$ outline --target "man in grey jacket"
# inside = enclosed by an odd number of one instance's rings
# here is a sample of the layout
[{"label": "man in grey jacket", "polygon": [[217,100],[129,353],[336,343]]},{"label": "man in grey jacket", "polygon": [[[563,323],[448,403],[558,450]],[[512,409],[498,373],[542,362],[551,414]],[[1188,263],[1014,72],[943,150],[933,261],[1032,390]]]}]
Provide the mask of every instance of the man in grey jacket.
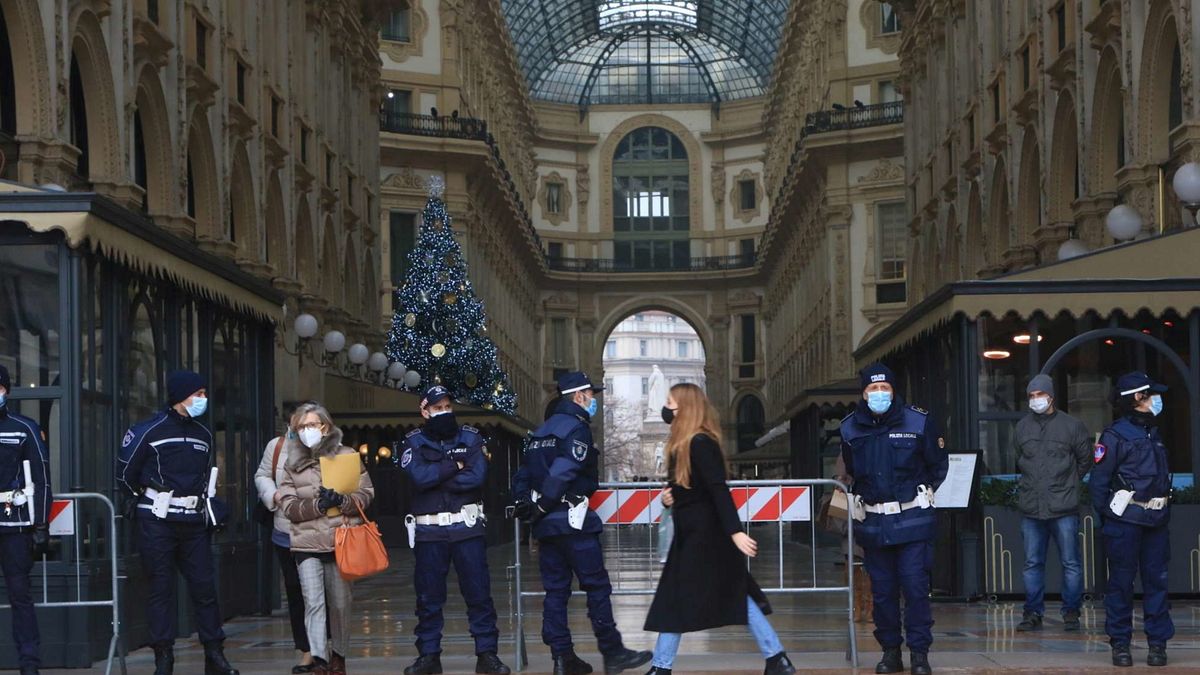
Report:
[{"label": "man in grey jacket", "polygon": [[1078,631],[1083,581],[1078,535],[1081,481],[1092,465],[1092,439],[1083,422],[1056,409],[1053,380],[1047,375],[1040,374],[1031,379],[1026,391],[1031,412],[1019,421],[1016,427],[1017,464],[1020,475],[1018,505],[1023,514],[1022,524],[1025,558],[1023,577],[1026,593],[1023,618],[1016,628],[1021,632],[1041,629],[1044,610],[1045,562],[1049,539],[1054,537],[1063,566],[1063,630]]}]

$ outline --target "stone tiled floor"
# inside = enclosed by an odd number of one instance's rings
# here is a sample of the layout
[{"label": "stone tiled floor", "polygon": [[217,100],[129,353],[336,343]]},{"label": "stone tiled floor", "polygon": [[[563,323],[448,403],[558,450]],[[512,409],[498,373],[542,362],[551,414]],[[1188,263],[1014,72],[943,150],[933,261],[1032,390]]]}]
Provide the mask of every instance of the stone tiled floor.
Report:
[{"label": "stone tiled floor", "polygon": [[[935,645],[930,657],[936,672],[966,672],[1082,673],[1111,668],[1103,625],[1103,608],[1095,604],[1083,611],[1084,630],[1065,634],[1057,618],[1058,606],[1050,605],[1045,629],[1032,635],[1014,631],[1022,613],[1019,602],[988,603],[935,603]],[[356,585],[355,625],[349,664],[352,673],[399,673],[415,656],[411,553],[407,549],[392,551],[392,570]],[[772,622],[797,666],[807,672],[852,673],[846,658],[847,634],[844,594],[774,595]],[[227,623],[227,656],[246,675],[288,673],[294,659],[286,616],[281,610],[270,617],[245,617]],[[763,667],[753,641],[743,628],[734,627],[685,636],[675,673],[760,673]],[[606,541],[610,573],[618,590],[625,593],[652,587],[659,568],[645,538],[624,529],[620,542],[611,530]],[[514,666],[514,639],[518,626],[512,601],[514,589],[513,546],[494,546],[490,554],[494,598],[499,612],[503,660]],[[1170,646],[1171,666],[1154,673],[1200,673],[1200,602],[1176,602],[1173,612],[1178,634]],[[443,661],[448,673],[473,673],[474,658],[463,604],[451,580]],[[618,622],[630,648],[651,649],[655,635],[641,631],[650,595],[620,595],[614,599]],[[526,598],[524,630],[529,650],[527,673],[550,672],[549,652],[540,641],[540,599]],[[762,553],[752,566],[762,586],[778,585],[780,577],[778,543],[771,530],[755,530]],[[813,569],[808,545],[786,544],[782,578],[790,586],[812,585]],[[572,600],[572,628],[580,655],[597,667],[602,665],[590,633],[582,597]],[[193,638],[177,644],[177,674],[203,673],[202,654]],[[872,672],[879,653],[868,624],[857,624],[861,672]],[[833,564],[834,551],[820,551],[817,579],[822,585],[834,585],[840,581],[842,570]],[[522,578],[526,591],[539,591],[535,553],[522,546]],[[141,648],[128,656],[129,673],[152,673],[151,650]],[[1135,643],[1136,672],[1145,670],[1145,641]],[[80,671],[42,671],[66,674]]]}]

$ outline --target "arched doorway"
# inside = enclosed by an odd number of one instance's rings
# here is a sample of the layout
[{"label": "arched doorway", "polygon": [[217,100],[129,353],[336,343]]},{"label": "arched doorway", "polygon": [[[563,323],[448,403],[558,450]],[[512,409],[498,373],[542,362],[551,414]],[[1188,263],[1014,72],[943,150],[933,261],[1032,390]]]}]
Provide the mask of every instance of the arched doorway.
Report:
[{"label": "arched doorway", "polygon": [[661,410],[671,385],[687,382],[706,388],[707,382],[706,372],[707,354],[704,343],[694,327],[679,315],[667,311],[646,309],[632,313],[619,320],[606,337],[603,350],[603,413],[605,478],[610,481],[665,477],[666,465],[662,451],[670,427],[661,420]]}]

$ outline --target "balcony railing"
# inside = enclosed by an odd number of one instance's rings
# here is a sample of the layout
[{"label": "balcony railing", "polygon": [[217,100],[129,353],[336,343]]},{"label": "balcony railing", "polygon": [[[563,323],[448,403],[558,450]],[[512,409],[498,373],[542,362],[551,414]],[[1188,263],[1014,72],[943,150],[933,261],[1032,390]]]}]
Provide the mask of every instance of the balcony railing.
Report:
[{"label": "balcony railing", "polygon": [[820,111],[807,114],[805,132],[809,134],[836,131],[902,123],[904,118],[904,101],[894,101],[890,102],[835,110]]},{"label": "balcony railing", "polygon": [[454,138],[489,142],[486,122],[475,118],[452,116],[438,116],[380,110],[380,131],[405,134],[445,138]]},{"label": "balcony railing", "polygon": [[695,272],[746,269],[753,267],[755,263],[754,255],[735,255],[731,256],[696,257],[680,261],[673,261],[664,265],[638,263],[634,261],[594,258],[571,258],[547,256],[546,260],[550,270],[584,273],[630,273],[663,272]]}]

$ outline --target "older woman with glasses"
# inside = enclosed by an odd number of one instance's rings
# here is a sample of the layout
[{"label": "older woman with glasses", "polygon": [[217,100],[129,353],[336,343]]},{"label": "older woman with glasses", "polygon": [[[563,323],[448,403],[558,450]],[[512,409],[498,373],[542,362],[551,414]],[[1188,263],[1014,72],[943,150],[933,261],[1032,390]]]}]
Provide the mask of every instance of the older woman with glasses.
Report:
[{"label": "older woman with glasses", "polygon": [[[295,437],[285,441],[288,457],[279,490],[281,494],[280,508],[291,523],[290,544],[297,563],[305,608],[305,624],[312,655],[319,675],[345,675],[352,593],[351,584],[340,576],[334,557],[334,530],[347,519],[350,525],[362,524],[358,510],[367,508],[373,499],[374,489],[365,467],[361,469],[357,488],[352,494],[341,494],[323,486],[321,458],[356,453],[352,448],[342,445],[342,432],[334,424],[327,410],[315,402],[300,405],[293,417]],[[326,617],[333,638],[331,646],[326,639]],[[335,508],[341,512],[328,515]]]}]

